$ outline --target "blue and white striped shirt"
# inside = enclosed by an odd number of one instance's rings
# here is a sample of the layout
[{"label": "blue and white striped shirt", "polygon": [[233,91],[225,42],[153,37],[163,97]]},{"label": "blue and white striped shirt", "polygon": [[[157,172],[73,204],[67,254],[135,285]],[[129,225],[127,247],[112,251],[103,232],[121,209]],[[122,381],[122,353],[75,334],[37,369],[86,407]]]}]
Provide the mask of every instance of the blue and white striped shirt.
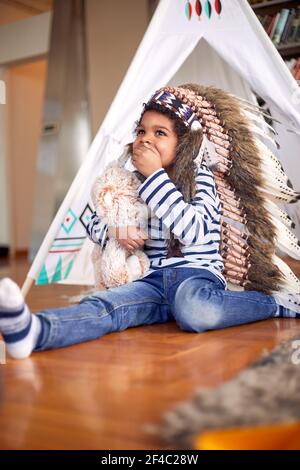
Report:
[{"label": "blue and white striped shirt", "polygon": [[[145,277],[155,270],[167,267],[183,267],[207,269],[216,275],[226,286],[226,282],[222,274],[224,267],[222,258],[220,254],[220,240],[221,236],[220,219],[220,202],[216,190],[213,174],[203,163],[198,169],[196,180],[196,191],[194,199],[189,203],[185,202],[181,193],[175,186],[163,168],[159,169],[147,178],[139,187],[138,192],[142,200],[147,204],[151,211],[151,215],[148,221],[148,238],[145,242],[144,250],[150,260],[150,269],[142,276]],[[107,225],[94,213],[87,228],[87,233],[90,239],[104,247],[107,239]],[[168,241],[171,231],[181,243],[182,257],[176,257],[166,258],[168,250]]]}]

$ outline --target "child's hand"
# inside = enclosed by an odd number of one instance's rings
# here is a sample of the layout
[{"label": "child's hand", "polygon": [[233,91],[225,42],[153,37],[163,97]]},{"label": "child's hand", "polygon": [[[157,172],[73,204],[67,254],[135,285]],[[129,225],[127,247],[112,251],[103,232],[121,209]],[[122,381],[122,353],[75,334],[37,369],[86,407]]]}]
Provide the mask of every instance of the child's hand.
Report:
[{"label": "child's hand", "polygon": [[162,164],[159,152],[149,144],[146,142],[133,149],[132,163],[136,167],[138,171],[146,177],[150,176],[153,173],[159,169],[162,168]]},{"label": "child's hand", "polygon": [[120,245],[129,251],[132,252],[135,250],[143,247],[145,242],[144,242],[148,237],[145,232],[138,228],[134,226],[127,226],[123,227],[108,227],[108,236],[114,238],[118,241]]}]

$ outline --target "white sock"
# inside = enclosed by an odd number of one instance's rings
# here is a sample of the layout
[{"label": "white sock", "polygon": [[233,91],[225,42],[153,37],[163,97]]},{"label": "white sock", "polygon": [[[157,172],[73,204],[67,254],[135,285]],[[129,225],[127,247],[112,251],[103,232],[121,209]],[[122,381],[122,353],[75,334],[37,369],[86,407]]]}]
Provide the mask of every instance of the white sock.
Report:
[{"label": "white sock", "polygon": [[41,330],[41,321],[36,315],[32,315],[29,309],[25,303],[20,289],[17,284],[7,277],[0,281],[0,332],[3,336],[6,346],[8,354],[12,357],[18,359],[22,359],[28,357],[36,346]]}]

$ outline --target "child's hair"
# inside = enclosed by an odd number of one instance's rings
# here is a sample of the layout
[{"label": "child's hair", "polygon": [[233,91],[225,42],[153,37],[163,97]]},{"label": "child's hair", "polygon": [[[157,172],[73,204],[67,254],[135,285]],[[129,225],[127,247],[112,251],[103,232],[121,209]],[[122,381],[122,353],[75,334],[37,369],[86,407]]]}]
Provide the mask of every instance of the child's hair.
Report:
[{"label": "child's hair", "polygon": [[[202,131],[191,131],[173,111],[152,101],[144,104],[144,108],[139,120],[136,123],[136,129],[140,124],[145,112],[150,111],[156,111],[168,117],[174,124],[174,130],[177,136],[178,140],[175,159],[173,167],[174,171],[173,172],[172,180],[177,189],[182,193],[184,201],[188,203],[194,198],[196,185],[195,180],[197,167],[194,161],[198,153],[202,140]],[[172,231],[170,234],[168,258],[175,255],[181,256],[180,249],[181,244],[179,240],[175,240]]]}]

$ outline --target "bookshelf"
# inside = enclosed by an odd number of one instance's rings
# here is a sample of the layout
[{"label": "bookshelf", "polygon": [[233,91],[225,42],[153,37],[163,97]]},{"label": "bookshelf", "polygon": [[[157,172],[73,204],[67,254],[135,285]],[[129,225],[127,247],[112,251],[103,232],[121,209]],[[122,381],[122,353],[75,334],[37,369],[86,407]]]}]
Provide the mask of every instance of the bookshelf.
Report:
[{"label": "bookshelf", "polygon": [[[278,51],[288,65],[288,61],[295,63],[297,61],[297,69],[299,69],[300,57],[300,21],[299,10],[300,4],[299,0],[282,0],[256,1],[250,0],[249,2],[253,10],[258,17],[264,28],[276,47]],[[299,72],[297,72],[297,78],[299,81]],[[292,72],[295,77],[296,71]],[[286,15],[284,19],[283,15]]]},{"label": "bookshelf", "polygon": [[269,1],[264,1],[255,3],[251,3],[251,6],[254,11],[258,14],[270,14],[276,12],[281,9],[286,8],[297,8],[299,5],[299,0],[284,0],[286,1],[278,0],[271,0]]},{"label": "bookshelf", "polygon": [[293,43],[295,44],[284,45],[280,45],[276,48],[284,59],[288,59],[292,57],[299,57],[300,55],[300,43]]}]

